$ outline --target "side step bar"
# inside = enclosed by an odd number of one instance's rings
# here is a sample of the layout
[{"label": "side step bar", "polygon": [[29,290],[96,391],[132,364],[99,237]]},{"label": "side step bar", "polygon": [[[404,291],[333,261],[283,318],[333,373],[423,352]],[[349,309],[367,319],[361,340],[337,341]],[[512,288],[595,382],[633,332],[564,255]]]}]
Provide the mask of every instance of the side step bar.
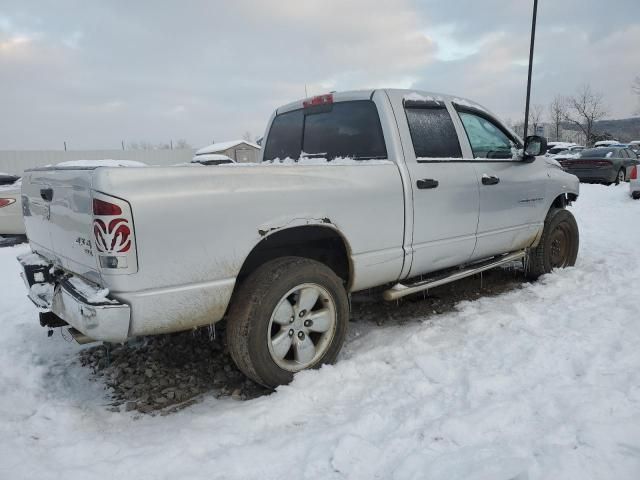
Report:
[{"label": "side step bar", "polygon": [[392,301],[411,294],[432,288],[458,280],[493,268],[502,265],[524,258],[526,254],[526,250],[523,250],[489,259],[485,261],[469,265],[463,269],[433,277],[410,285],[397,284],[383,292],[383,298],[388,301]]}]

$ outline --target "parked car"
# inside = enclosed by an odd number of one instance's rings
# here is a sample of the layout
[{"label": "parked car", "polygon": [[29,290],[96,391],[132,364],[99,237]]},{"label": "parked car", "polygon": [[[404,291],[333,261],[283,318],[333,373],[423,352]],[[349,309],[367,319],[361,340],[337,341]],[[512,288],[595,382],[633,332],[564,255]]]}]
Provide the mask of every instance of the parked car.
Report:
[{"label": "parked car", "polygon": [[617,140],[601,140],[603,141],[598,141],[594,143],[594,148],[601,147],[609,147],[621,143]]},{"label": "parked car", "polygon": [[0,173],[0,186],[7,185],[11,185],[17,182],[20,178],[20,176],[6,173]]},{"label": "parked car", "polygon": [[219,165],[235,163],[235,161],[229,157],[225,155],[221,154],[202,153],[200,154],[196,154],[191,161],[192,163],[210,166],[213,165]]},{"label": "parked car", "polygon": [[630,192],[633,199],[640,199],[640,183],[639,174],[640,166],[634,166],[631,168],[631,172],[629,176]]},{"label": "parked car", "polygon": [[552,157],[558,154],[568,152],[572,152],[576,153],[585,149],[585,147],[580,145],[560,142],[556,142],[556,144],[548,149],[546,155],[548,157]]},{"label": "parked car", "polygon": [[634,140],[629,143],[630,148],[637,154],[640,154],[640,140]]},{"label": "parked car", "polygon": [[180,331],[210,325],[225,318],[228,349],[240,369],[253,380],[271,387],[289,382],[295,372],[335,361],[345,339],[349,316],[349,293],[382,286],[384,299],[393,300],[501,265],[523,260],[530,279],[574,264],[578,251],[578,225],[566,206],[579,197],[579,179],[563,171],[556,161],[545,159],[546,140],[532,135],[524,144],[509,128],[481,105],[457,97],[391,89],[344,92],[318,96],[279,107],[269,120],[259,165],[222,166],[215,168],[163,167],[132,169],[99,168],[71,169],[51,167],[26,171],[23,182],[25,220],[32,252],[19,257],[31,298],[41,310],[42,325],[67,326],[78,341],[123,342],[132,337]]},{"label": "parked car", "polygon": [[20,177],[13,177],[18,179],[11,184],[0,185],[0,236],[6,236],[25,235],[25,230],[22,215],[21,188]]},{"label": "parked car", "polygon": [[631,171],[631,167],[639,163],[636,154],[631,150],[627,148],[611,147],[598,147],[600,148],[586,149],[581,152],[576,156],[569,158],[561,158],[557,159],[565,170],[577,176],[581,182],[591,183],[618,184],[626,180]]}]

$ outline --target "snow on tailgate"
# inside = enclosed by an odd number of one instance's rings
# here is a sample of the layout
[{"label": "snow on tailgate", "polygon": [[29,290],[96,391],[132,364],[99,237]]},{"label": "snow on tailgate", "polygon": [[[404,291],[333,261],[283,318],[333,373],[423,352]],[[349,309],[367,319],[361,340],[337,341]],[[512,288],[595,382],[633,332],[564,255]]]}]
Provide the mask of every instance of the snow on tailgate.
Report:
[{"label": "snow on tailgate", "polygon": [[630,200],[627,186],[611,187],[584,185],[574,209],[581,231],[581,248],[576,268],[558,272],[504,295],[459,303],[458,311],[395,327],[351,325],[356,334],[337,365],[299,374],[293,383],[270,395],[244,402],[206,397],[199,403],[173,415],[151,417],[109,412],[103,384],[89,381],[89,371],[77,364],[77,345],[46,338],[19,278],[16,257],[26,247],[0,248],[0,322],[4,327],[0,343],[0,478],[77,479],[98,478],[220,478],[265,479],[288,478],[331,479],[350,478],[437,479],[637,479],[640,468],[640,328],[638,317],[640,270],[637,242],[640,237],[640,203]]}]

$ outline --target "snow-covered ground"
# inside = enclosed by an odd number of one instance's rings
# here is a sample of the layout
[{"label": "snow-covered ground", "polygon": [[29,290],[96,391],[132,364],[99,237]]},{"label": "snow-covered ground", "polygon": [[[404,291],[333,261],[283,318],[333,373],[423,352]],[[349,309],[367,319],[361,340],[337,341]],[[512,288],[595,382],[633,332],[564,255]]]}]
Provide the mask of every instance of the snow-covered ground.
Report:
[{"label": "snow-covered ground", "polygon": [[209,398],[176,414],[153,417],[107,411],[108,398],[100,383],[90,381],[90,372],[76,363],[78,347],[56,337],[48,339],[26,297],[14,257],[27,249],[23,246],[0,249],[0,447],[0,479],[92,478],[145,479],[221,478],[404,479],[555,479],[639,479],[640,469],[640,202],[629,199],[628,186],[610,187],[583,185],[581,197],[572,209],[582,232],[577,268],[560,271],[503,295],[460,303],[457,310],[417,324],[366,329],[348,344],[338,365],[299,374],[291,385],[279,389],[274,394],[245,402]]}]

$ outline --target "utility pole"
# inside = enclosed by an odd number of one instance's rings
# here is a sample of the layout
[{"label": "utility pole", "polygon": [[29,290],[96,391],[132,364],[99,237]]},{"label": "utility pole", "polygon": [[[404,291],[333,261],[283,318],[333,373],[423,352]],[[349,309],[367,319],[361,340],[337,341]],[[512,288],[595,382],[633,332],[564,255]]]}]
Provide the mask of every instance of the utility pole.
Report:
[{"label": "utility pole", "polygon": [[125,149],[124,142],[125,141],[121,140],[121,144],[123,152]]},{"label": "utility pole", "polygon": [[64,143],[64,150],[66,153],[67,149],[67,146],[66,141],[62,142]]},{"label": "utility pole", "polygon": [[534,50],[535,36],[537,9],[538,0],[534,0],[531,32],[530,49],[529,57],[528,74],[526,101],[525,109],[524,128],[523,137],[526,139],[528,127],[530,96],[532,73],[532,66]]}]

